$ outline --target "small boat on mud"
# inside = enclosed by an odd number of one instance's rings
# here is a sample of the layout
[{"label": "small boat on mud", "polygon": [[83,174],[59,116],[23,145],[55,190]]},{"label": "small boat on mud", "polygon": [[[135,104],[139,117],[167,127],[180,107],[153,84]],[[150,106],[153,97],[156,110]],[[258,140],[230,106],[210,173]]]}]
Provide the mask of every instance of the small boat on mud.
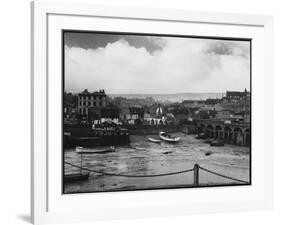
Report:
[{"label": "small boat on mud", "polygon": [[161,141],[162,140],[151,138],[147,138],[148,141],[155,143],[160,143]]},{"label": "small boat on mud", "polygon": [[197,139],[205,139],[206,138],[205,133],[198,133],[200,134],[196,134],[195,137]]},{"label": "small boat on mud", "polygon": [[165,132],[159,132],[159,135],[160,139],[170,143],[176,143],[180,141],[180,137],[175,137]]},{"label": "small boat on mud", "polygon": [[76,146],[76,153],[83,154],[99,154],[106,153],[115,152],[115,148],[114,146],[99,148],[86,148],[78,146],[77,148]]},{"label": "small boat on mud", "polygon": [[205,155],[208,156],[212,154],[212,151],[205,151]]},{"label": "small boat on mud", "polygon": [[210,146],[224,146],[224,143],[223,142],[218,140],[213,140],[215,141],[210,142]]},{"label": "small boat on mud", "polygon": [[68,174],[64,175],[64,182],[73,182],[77,181],[88,180],[89,178],[89,174],[88,172],[86,173],[76,173]]}]

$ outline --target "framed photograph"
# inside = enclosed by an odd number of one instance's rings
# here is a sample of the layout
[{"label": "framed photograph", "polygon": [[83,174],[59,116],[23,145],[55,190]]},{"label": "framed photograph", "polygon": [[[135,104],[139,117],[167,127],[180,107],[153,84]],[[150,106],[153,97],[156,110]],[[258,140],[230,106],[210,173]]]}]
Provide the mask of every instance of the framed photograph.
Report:
[{"label": "framed photograph", "polygon": [[106,7],[108,6],[66,3],[40,2],[32,3],[32,165],[32,219],[34,224],[44,223],[141,217],[195,213],[263,209],[272,207],[273,130],[272,111],[273,106],[272,79],[272,17],[262,16],[191,12],[176,10]]}]

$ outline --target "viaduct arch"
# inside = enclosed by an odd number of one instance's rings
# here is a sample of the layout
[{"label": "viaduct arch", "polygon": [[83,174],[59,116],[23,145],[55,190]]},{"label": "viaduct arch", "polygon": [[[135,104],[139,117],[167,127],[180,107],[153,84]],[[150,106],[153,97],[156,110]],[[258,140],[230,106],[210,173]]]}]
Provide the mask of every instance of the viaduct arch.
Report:
[{"label": "viaduct arch", "polygon": [[251,133],[250,124],[248,123],[235,123],[229,124],[219,120],[212,120],[209,119],[205,120],[199,120],[197,121],[197,125],[199,132],[204,133],[207,138],[213,138],[217,139],[222,140],[226,143],[234,144],[244,146],[250,146],[251,142]]}]

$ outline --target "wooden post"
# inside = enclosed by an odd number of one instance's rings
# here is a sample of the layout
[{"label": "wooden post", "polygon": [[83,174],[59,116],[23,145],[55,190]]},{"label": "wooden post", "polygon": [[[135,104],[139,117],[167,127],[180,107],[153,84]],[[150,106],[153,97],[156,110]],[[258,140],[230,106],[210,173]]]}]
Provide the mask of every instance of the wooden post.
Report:
[{"label": "wooden post", "polygon": [[199,186],[199,166],[200,165],[196,164],[194,166],[194,186]]}]

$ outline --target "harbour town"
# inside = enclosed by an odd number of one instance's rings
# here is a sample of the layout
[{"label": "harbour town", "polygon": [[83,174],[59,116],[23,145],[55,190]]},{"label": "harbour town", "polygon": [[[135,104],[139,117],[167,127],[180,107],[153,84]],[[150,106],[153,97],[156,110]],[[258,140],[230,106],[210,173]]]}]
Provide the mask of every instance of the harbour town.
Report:
[{"label": "harbour town", "polygon": [[86,89],[78,93],[64,92],[63,101],[63,121],[64,181],[64,193],[113,191],[187,187],[250,184],[251,123],[251,94],[247,89],[236,91],[227,90],[223,93],[196,93],[164,94],[107,94],[105,89],[91,91]]}]

